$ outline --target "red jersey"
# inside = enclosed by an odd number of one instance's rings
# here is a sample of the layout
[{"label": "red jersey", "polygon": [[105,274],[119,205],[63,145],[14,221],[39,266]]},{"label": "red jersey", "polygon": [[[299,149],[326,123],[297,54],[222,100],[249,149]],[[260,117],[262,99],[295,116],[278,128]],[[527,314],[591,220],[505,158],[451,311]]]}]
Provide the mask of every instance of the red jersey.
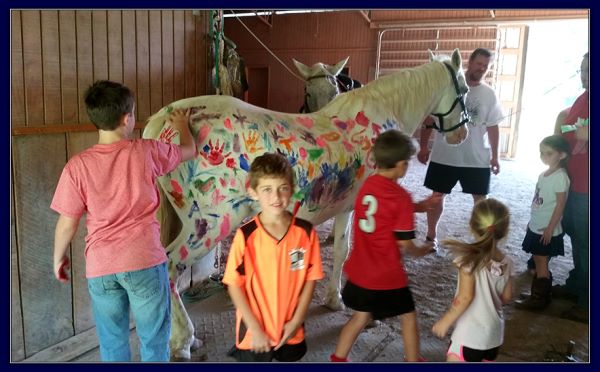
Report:
[{"label": "red jersey", "polygon": [[394,180],[376,174],[369,177],[361,188],[357,196],[353,221],[354,237],[353,247],[349,258],[344,267],[348,280],[362,288],[378,290],[398,289],[408,286],[408,282],[397,240],[410,240],[415,237],[414,226],[414,206],[411,195]]},{"label": "red jersey", "polygon": [[[296,310],[300,294],[306,282],[323,278],[319,241],[315,230],[310,222],[297,218],[293,219],[285,236],[279,241],[271,236],[262,226],[257,216],[236,231],[230,251],[222,283],[243,288],[255,318],[260,322],[265,333],[278,344],[281,340],[284,324],[292,318]],[[246,350],[251,349],[251,333],[245,326],[241,318],[241,312],[236,311],[236,348]],[[304,340],[304,328],[302,325],[295,335],[288,340],[287,344],[298,344]]]},{"label": "red jersey", "polygon": [[[571,182],[571,190],[580,193],[589,194],[589,158],[588,143],[579,143],[574,132],[568,132],[563,134],[564,138],[568,141],[571,148],[572,153],[568,163],[568,172]],[[589,126],[589,91],[587,90],[579,96],[572,106],[563,124],[572,124],[586,122]]]}]

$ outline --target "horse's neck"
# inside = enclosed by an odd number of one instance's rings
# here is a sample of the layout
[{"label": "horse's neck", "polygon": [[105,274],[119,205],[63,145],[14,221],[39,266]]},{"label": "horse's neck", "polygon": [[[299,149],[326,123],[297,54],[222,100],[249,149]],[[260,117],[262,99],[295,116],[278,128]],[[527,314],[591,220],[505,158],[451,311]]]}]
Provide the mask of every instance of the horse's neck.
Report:
[{"label": "horse's neck", "polygon": [[430,63],[412,69],[408,69],[373,81],[360,89],[341,94],[321,111],[330,116],[337,116],[345,112],[356,112],[362,110],[373,115],[381,114],[380,119],[393,119],[401,125],[404,132],[412,134],[428,114],[430,114],[441,97],[441,86],[444,82],[443,78],[439,78],[439,64]]}]

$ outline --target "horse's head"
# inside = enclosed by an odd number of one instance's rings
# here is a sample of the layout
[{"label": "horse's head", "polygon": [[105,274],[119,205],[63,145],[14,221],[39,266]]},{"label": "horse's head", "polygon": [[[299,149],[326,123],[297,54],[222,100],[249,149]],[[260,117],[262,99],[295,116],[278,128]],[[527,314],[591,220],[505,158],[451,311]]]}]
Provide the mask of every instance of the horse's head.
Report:
[{"label": "horse's head", "polygon": [[443,63],[447,71],[448,78],[448,82],[443,89],[442,97],[432,113],[437,119],[438,123],[432,125],[435,129],[444,134],[445,141],[449,144],[456,145],[462,143],[466,138],[468,134],[468,126],[466,125],[470,119],[465,106],[465,98],[469,89],[462,68],[462,59],[459,50],[455,49],[451,57],[437,57],[428,49],[430,61],[437,60]]},{"label": "horse's head", "polygon": [[309,67],[294,59],[293,61],[301,75],[306,80],[305,91],[305,104],[304,108],[307,113],[318,111],[327,104],[340,93],[337,80],[336,78],[345,66],[349,58],[348,57],[333,66],[321,63],[317,63]]}]

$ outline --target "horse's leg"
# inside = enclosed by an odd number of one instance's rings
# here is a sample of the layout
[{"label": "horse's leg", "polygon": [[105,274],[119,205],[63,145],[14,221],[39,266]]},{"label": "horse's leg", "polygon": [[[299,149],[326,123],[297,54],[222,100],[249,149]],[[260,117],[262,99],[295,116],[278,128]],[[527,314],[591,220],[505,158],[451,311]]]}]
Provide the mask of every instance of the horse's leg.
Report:
[{"label": "horse's leg", "polygon": [[334,257],[333,268],[330,280],[327,286],[325,302],[325,306],[333,310],[343,310],[344,306],[341,300],[341,285],[342,267],[348,255],[349,247],[350,224],[349,223],[352,212],[344,212],[335,217],[334,230],[335,234],[334,239],[334,245],[333,249]]},{"label": "horse's leg", "polygon": [[172,325],[170,342],[171,360],[187,360],[191,359],[191,352],[202,346],[201,341],[196,338],[194,334],[194,326],[186,311],[180,296],[178,287],[179,275],[176,265],[169,261],[169,272],[171,288],[171,311]]}]

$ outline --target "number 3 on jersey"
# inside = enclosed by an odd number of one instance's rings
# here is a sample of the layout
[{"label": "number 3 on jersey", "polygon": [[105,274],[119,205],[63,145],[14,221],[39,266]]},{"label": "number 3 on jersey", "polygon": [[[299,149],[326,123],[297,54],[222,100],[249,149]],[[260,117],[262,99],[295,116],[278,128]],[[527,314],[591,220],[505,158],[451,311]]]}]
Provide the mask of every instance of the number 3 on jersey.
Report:
[{"label": "number 3 on jersey", "polygon": [[375,231],[376,225],[374,217],[378,207],[378,203],[376,198],[372,195],[365,195],[362,200],[362,204],[367,206],[367,210],[365,212],[365,218],[361,218],[359,221],[359,228],[363,231],[367,233],[371,233]]}]

